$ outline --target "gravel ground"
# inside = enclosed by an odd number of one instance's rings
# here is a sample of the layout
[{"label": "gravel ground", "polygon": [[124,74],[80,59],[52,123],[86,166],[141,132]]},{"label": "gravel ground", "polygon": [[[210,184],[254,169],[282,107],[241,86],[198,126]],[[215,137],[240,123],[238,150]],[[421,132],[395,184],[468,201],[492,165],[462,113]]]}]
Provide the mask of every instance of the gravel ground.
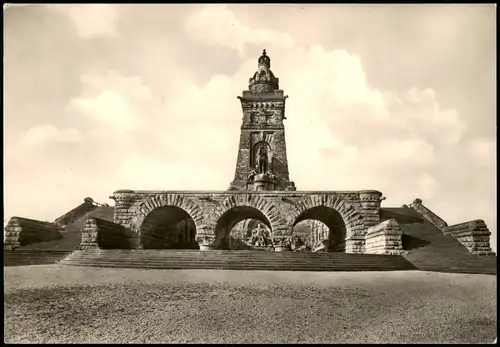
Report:
[{"label": "gravel ground", "polygon": [[9,343],[289,343],[397,343],[439,342],[492,343],[496,337],[496,277],[484,275],[446,274],[415,271],[409,272],[358,272],[342,273],[200,270],[153,270],[86,268],[52,265],[4,267],[4,342]]}]

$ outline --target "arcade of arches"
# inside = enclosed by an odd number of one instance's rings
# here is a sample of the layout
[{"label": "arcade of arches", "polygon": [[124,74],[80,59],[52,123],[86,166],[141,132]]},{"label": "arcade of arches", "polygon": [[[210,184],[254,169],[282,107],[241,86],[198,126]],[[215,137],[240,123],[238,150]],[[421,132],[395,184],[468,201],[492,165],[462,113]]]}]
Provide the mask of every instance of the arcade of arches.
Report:
[{"label": "arcade of arches", "polygon": [[123,190],[115,192],[113,197],[116,201],[114,223],[120,224],[135,233],[133,242],[136,248],[191,249],[209,250],[216,249],[274,249],[274,251],[283,251],[296,248],[302,250],[344,251],[348,253],[364,253],[365,236],[369,228],[380,223],[380,209],[381,193],[377,191],[345,192],[300,192],[292,191],[252,192],[210,191],[209,193],[194,191],[190,192],[140,191]]},{"label": "arcade of arches", "polygon": [[[217,249],[245,250],[252,249],[273,250],[271,226],[265,215],[258,208],[247,206],[239,206],[228,209],[218,220],[215,229]],[[345,250],[346,229],[342,218],[338,212],[331,208],[321,206],[308,209],[301,213],[295,220],[292,231],[291,244],[291,250],[308,251],[332,251],[341,252]],[[162,206],[154,209],[144,220],[140,229],[140,244],[142,249],[198,249],[199,247],[196,241],[196,226],[190,215],[182,208],[171,206]]]}]

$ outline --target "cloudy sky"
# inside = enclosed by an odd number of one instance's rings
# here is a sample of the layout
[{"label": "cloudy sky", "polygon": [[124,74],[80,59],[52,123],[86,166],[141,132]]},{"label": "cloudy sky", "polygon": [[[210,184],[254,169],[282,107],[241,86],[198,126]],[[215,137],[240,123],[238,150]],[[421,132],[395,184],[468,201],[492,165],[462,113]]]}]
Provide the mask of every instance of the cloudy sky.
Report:
[{"label": "cloudy sky", "polygon": [[226,189],[234,174],[242,112],[237,96],[248,87],[248,79],[256,71],[258,56],[265,47],[272,60],[272,69],[288,97],[286,131],[291,178],[299,189],[347,190],[378,189],[387,197],[383,206],[400,206],[417,198],[451,224],[482,217],[496,235],[496,30],[495,5],[83,5],[32,5],[8,8],[4,13],[4,162],[5,220],[16,215],[51,221],[89,197],[101,203],[113,203],[108,198],[116,189]]}]

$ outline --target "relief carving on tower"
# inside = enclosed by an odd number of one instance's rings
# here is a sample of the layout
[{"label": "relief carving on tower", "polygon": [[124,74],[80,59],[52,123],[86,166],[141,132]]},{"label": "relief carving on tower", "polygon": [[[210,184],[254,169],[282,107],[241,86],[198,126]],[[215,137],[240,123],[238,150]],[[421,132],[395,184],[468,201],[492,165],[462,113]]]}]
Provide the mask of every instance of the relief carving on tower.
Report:
[{"label": "relief carving on tower", "polygon": [[283,104],[282,102],[248,102],[243,107],[246,115],[244,118],[244,125],[249,126],[260,128],[264,128],[265,126],[280,125],[282,120],[284,119],[282,110]]},{"label": "relief carving on tower", "polygon": [[258,111],[254,111],[250,113],[251,118],[250,116],[251,124],[254,125],[267,125],[274,124],[276,119],[275,115],[275,111],[272,111],[260,110]]}]

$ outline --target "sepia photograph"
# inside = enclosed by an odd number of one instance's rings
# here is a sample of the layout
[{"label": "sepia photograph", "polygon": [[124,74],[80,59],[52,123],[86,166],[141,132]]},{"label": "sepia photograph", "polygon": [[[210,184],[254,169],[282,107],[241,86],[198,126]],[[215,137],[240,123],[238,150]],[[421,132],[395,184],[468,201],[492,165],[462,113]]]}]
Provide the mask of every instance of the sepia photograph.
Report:
[{"label": "sepia photograph", "polygon": [[81,4],[3,4],[4,268],[4,343],[83,344],[97,343],[332,344],[497,343],[496,67],[496,4]]}]

